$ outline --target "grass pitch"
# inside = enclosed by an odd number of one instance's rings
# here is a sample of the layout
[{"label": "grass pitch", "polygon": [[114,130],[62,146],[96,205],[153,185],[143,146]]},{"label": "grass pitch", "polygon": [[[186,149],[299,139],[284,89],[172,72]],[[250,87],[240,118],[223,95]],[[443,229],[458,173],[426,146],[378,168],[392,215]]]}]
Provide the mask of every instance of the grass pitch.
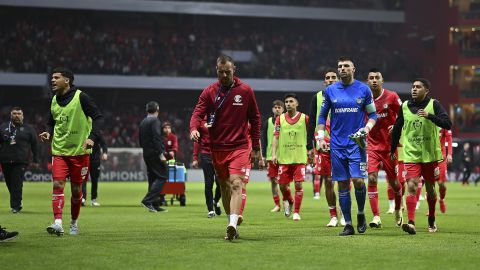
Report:
[{"label": "grass pitch", "polygon": [[[149,213],[139,203],[146,190],[147,183],[101,183],[99,185],[99,197],[100,207],[82,207],[79,222],[80,236],[68,236],[68,225],[70,217],[70,202],[66,203],[64,211],[64,228],[67,234],[62,237],[48,235],[45,229],[53,220],[51,205],[51,183],[24,183],[24,210],[19,214],[11,214],[8,205],[8,193],[4,184],[0,183],[0,225],[20,232],[19,237],[13,241],[0,243],[0,269],[212,269],[418,269],[477,269],[480,256],[480,187],[463,187],[456,183],[449,183],[447,194],[447,214],[437,213],[438,233],[431,234],[427,232],[426,201],[421,201],[421,207],[417,214],[417,235],[410,236],[394,226],[394,216],[383,214],[387,209],[386,184],[380,184],[379,190],[383,229],[368,229],[365,235],[342,237],[337,236],[341,228],[325,228],[328,219],[328,210],[323,192],[320,200],[313,200],[311,183],[305,183],[301,216],[303,220],[296,222],[285,218],[282,213],[270,213],[273,204],[268,183],[249,183],[247,190],[248,196],[244,222],[239,229],[241,238],[232,242],[223,240],[227,221],[224,214],[208,220],[203,193],[203,183],[187,183],[187,207],[180,207],[178,202],[168,207],[169,213]],[[367,222],[371,221],[372,215],[367,201],[366,206]],[[352,191],[354,226],[355,224],[356,208],[354,196]],[[66,191],[66,199],[70,196]]]}]

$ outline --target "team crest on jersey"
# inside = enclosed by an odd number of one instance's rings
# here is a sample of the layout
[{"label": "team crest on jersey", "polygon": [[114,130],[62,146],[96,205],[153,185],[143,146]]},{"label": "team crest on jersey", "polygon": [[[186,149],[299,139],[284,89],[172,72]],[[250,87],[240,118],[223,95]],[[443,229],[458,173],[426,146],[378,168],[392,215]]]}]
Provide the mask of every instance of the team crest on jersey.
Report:
[{"label": "team crest on jersey", "polygon": [[422,122],[419,121],[421,120],[415,120],[413,124],[413,128],[416,130],[420,130],[422,126]]},{"label": "team crest on jersey", "polygon": [[359,97],[359,99],[358,97],[356,101],[357,103],[358,104],[362,104],[363,103],[363,99]]},{"label": "team crest on jersey", "polygon": [[294,131],[290,131],[288,134],[291,140],[292,138],[292,140],[295,139],[296,135],[296,132]]},{"label": "team crest on jersey", "polygon": [[242,106],[243,105],[242,100],[242,96],[240,95],[235,95],[234,100],[234,101],[233,105],[240,106]]},{"label": "team crest on jersey", "polygon": [[169,141],[167,143],[169,146],[173,144],[171,143],[173,142]]},{"label": "team crest on jersey", "polygon": [[388,104],[384,104],[383,107],[384,109],[388,109],[389,107],[389,105]]}]

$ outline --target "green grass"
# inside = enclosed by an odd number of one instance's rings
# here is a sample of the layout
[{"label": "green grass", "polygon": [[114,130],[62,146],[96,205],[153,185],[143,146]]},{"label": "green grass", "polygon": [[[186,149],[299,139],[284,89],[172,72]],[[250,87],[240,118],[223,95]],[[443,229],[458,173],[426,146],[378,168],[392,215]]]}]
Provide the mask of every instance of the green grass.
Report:
[{"label": "green grass", "polygon": [[[0,225],[20,232],[20,237],[10,242],[0,243],[0,269],[231,269],[434,269],[476,269],[480,255],[480,187],[463,187],[456,183],[449,183],[447,197],[447,214],[438,214],[437,221],[439,231],[433,234],[427,233],[426,202],[422,201],[421,207],[417,214],[417,235],[411,236],[394,227],[392,215],[382,214],[384,228],[378,230],[368,229],[366,234],[342,238],[337,236],[341,228],[326,228],[328,212],[323,194],[320,200],[312,200],[311,183],[306,183],[300,223],[284,218],[282,213],[269,213],[273,205],[270,193],[269,183],[249,183],[244,225],[240,227],[241,238],[232,242],[224,241],[226,222],[225,215],[207,220],[203,194],[203,183],[188,183],[187,206],[181,207],[177,204],[168,207],[169,213],[149,213],[139,205],[147,183],[103,183],[99,184],[99,200],[103,206],[95,208],[89,206],[82,208],[79,223],[81,235],[57,237],[48,235],[44,228],[52,222],[51,197],[51,183],[24,183],[24,210],[19,214],[10,214],[8,204],[8,195],[4,183],[0,183]],[[385,212],[387,207],[385,185],[380,183],[380,211]],[[70,205],[67,201],[64,212],[64,224],[68,224],[70,216]],[[372,218],[367,201],[367,220]]]}]

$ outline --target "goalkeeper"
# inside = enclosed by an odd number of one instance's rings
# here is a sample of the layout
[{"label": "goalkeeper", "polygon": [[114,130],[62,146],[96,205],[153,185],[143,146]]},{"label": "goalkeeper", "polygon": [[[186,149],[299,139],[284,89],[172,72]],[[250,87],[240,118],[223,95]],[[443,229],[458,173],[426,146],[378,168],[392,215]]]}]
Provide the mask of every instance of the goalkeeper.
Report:
[{"label": "goalkeeper", "polygon": [[[324,131],[327,117],[330,111],[330,139],[332,174],[332,180],[338,182],[339,203],[346,222],[344,230],[338,235],[342,236],[356,234],[352,224],[351,213],[350,179],[352,180],[355,190],[355,195],[358,207],[357,222],[357,233],[364,233],[366,229],[366,221],[364,210],[366,195],[366,187],[364,181],[366,177],[366,153],[364,140],[374,125],[377,119],[376,110],[371,91],[366,84],[354,79],[355,66],[349,57],[339,57],[338,62],[338,73],[341,80],[331,85],[325,90],[323,103],[318,120],[318,135],[315,139],[322,149],[327,149],[327,144],[324,139]],[[365,126],[365,111],[368,115],[368,121]]]}]

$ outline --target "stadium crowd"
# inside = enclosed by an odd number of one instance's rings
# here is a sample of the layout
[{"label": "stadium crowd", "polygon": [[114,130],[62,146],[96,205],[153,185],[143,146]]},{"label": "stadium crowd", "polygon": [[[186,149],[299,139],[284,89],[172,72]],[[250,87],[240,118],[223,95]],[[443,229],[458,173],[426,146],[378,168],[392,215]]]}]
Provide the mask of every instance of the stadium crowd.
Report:
[{"label": "stadium crowd", "polygon": [[[349,8],[364,9],[398,10],[403,9],[403,0],[357,0],[355,1],[351,0],[347,1],[325,0],[197,0],[194,2],[218,2],[242,4],[252,4],[275,5],[300,6],[315,7]],[[178,0],[181,1],[192,1],[190,0]]]},{"label": "stadium crowd", "polygon": [[[294,20],[250,18],[232,18],[213,16],[131,14],[90,11],[65,11],[65,23],[58,24],[52,10],[46,10],[40,14],[28,9],[12,9],[5,10],[0,19],[0,71],[11,72],[45,73],[54,66],[68,65],[78,74],[109,74],[132,75],[209,77],[215,76],[211,64],[218,53],[226,50],[237,59],[237,68],[243,77],[289,79],[316,79],[335,59],[339,53],[350,55],[356,59],[359,67],[377,66],[389,74],[389,81],[409,81],[418,68],[409,64],[402,50],[388,35],[396,29],[396,24]],[[235,56],[236,52],[243,53],[244,59]],[[214,24],[215,31],[209,31]]]}]

